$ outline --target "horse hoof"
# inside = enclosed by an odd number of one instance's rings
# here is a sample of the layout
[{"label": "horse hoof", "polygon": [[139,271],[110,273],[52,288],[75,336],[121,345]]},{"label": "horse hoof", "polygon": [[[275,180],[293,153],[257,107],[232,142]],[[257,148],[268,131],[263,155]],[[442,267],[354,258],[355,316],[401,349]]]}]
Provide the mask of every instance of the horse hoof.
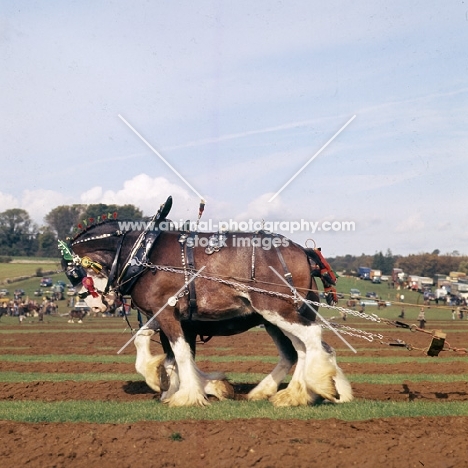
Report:
[{"label": "horse hoof", "polygon": [[169,398],[163,401],[163,403],[168,404],[169,407],[179,407],[194,406],[198,406],[202,407],[210,405],[210,404],[205,395],[201,394],[195,394],[191,391],[186,391],[180,390],[175,393]]},{"label": "horse hoof", "polygon": [[206,394],[216,397],[220,401],[227,399],[234,399],[235,394],[233,386],[226,380],[209,380],[205,386],[204,390]]},{"label": "horse hoof", "polygon": [[270,398],[271,403],[276,407],[304,406],[309,405],[311,398],[305,386],[299,382],[291,382],[286,389],[280,391]]}]

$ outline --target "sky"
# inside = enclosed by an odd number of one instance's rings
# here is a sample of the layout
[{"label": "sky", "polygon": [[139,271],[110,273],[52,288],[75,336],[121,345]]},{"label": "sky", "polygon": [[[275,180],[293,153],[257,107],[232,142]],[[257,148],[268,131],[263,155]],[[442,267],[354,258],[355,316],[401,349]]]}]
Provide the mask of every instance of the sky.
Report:
[{"label": "sky", "polygon": [[[45,215],[57,206],[79,203],[132,203],[151,216],[170,194],[173,198],[172,220],[196,219],[201,196],[207,201],[202,220],[206,223],[253,221],[283,223],[279,232],[299,243],[320,246],[325,256],[373,254],[379,251],[403,255],[437,250],[468,254],[467,178],[468,174],[468,2],[464,1],[251,1],[66,1],[2,0],[0,8],[0,212],[13,208],[24,208],[35,222],[43,226]],[[339,229],[351,222],[354,230]],[[301,231],[290,227],[302,222]]]}]

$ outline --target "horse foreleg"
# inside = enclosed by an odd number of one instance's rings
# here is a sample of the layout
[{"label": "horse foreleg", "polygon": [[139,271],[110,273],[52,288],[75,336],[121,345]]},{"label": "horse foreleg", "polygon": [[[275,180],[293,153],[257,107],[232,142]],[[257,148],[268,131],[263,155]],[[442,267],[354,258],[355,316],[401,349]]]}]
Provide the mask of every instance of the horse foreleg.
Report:
[{"label": "horse foreleg", "polygon": [[161,367],[164,367],[164,362],[166,359],[166,354],[153,356],[150,350],[150,342],[151,336],[153,336],[155,332],[147,328],[142,328],[137,333],[135,337],[134,342],[137,351],[137,355],[135,365],[136,371],[142,375],[150,388],[157,392],[161,392],[161,374],[162,370]]},{"label": "horse foreleg", "polygon": [[169,339],[171,347],[173,351],[177,365],[180,383],[179,389],[171,396],[163,401],[170,406],[204,406],[209,404],[203,386],[203,381],[202,374],[198,369],[195,364],[191,350],[189,345],[181,335],[174,340]]},{"label": "horse foreleg", "polygon": [[[268,399],[277,393],[279,385],[284,379],[292,367],[297,361],[298,355],[289,338],[285,336],[279,328],[267,322],[265,325],[266,330],[273,340],[278,350],[280,356],[280,360],[272,372],[259,383],[254,389],[250,391],[247,398],[250,400],[257,400]],[[285,405],[276,405],[280,407]]]},{"label": "horse foreleg", "polygon": [[[205,394],[214,396],[220,400],[234,397],[234,392],[233,388],[226,379],[225,375],[221,373],[205,373],[197,368]],[[170,380],[170,388],[160,396],[162,400],[168,400],[179,388],[179,378],[174,356],[169,341],[164,333],[160,332],[161,343],[167,356],[165,367]],[[193,357],[195,357],[196,345],[196,333],[184,326],[184,335],[186,340],[189,344]]]}]

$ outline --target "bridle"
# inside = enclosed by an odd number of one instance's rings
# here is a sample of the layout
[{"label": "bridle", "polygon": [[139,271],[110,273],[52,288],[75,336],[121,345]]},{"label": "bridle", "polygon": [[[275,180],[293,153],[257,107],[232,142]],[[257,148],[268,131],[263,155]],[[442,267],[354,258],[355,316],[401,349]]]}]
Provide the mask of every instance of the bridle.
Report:
[{"label": "bridle", "polygon": [[[59,241],[59,248],[62,252],[62,256],[66,264],[65,273],[74,288],[81,285],[87,290],[78,294],[79,299],[84,299],[90,295],[97,298],[100,293],[104,297],[111,289],[117,275],[118,264],[121,253],[122,247],[127,231],[116,230],[115,232],[94,236],[67,244],[63,241]],[[106,285],[103,292],[95,288],[93,277],[88,275],[87,270],[91,270],[96,274],[102,273],[103,265],[87,256],[81,257],[73,251],[73,245],[85,243],[86,242],[98,240],[117,236],[120,238],[111,266]],[[112,289],[117,290],[118,286]]]},{"label": "bridle", "polygon": [[[133,245],[120,273],[117,272],[123,244],[129,231],[123,231],[118,229],[113,232],[96,235],[73,241],[69,244],[63,241],[58,242],[65,265],[65,273],[73,286],[83,285],[86,291],[78,294],[82,300],[90,295],[97,297],[101,294],[103,301],[105,297],[111,290],[122,296],[130,292],[136,281],[146,268],[140,265],[149,260],[149,255],[153,246],[160,234],[159,223],[165,220],[172,206],[172,197],[168,197],[165,203],[161,205],[158,211],[147,224],[146,229],[141,232]],[[95,274],[100,274],[104,268],[101,264],[87,256],[81,257],[73,251],[73,245],[104,239],[111,237],[120,237],[110,268],[106,286],[103,291],[96,290],[93,278],[88,276],[87,269],[91,269]]]}]

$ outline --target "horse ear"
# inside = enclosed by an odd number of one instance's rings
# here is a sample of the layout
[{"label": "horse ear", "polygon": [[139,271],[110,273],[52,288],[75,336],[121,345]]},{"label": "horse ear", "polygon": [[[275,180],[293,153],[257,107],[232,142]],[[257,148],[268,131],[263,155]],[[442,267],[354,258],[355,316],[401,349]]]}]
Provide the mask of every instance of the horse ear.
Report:
[{"label": "horse ear", "polygon": [[160,220],[164,220],[166,218],[170,211],[171,210],[173,201],[172,196],[169,196],[166,201],[161,207],[159,211],[159,218]]}]

